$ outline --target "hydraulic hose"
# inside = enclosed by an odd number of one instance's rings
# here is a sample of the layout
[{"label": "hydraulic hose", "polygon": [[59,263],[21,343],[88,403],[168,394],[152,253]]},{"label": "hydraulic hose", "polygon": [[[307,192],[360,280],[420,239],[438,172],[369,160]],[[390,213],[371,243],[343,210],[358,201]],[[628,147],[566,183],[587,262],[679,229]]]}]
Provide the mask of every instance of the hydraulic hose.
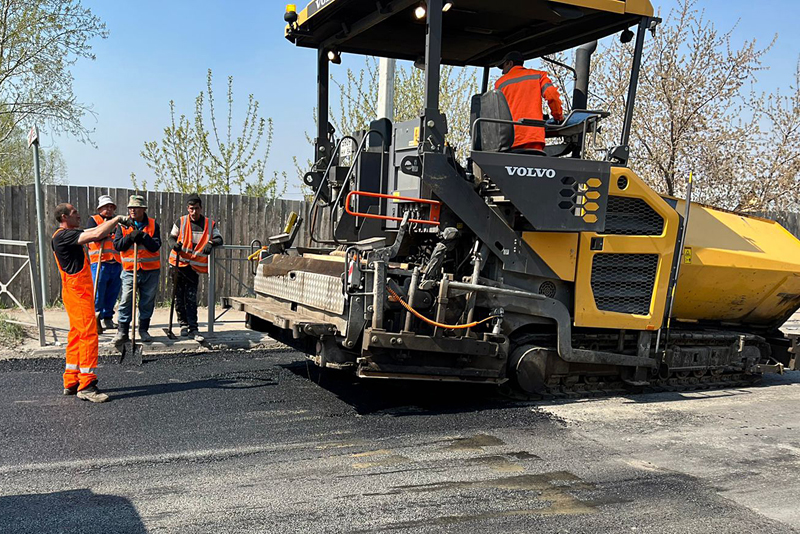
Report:
[{"label": "hydraulic hose", "polygon": [[500,317],[496,315],[493,315],[479,321],[476,321],[465,324],[455,325],[450,325],[441,323],[431,320],[412,308],[409,304],[402,300],[402,298],[395,292],[391,288],[387,287],[387,291],[392,298],[397,301],[409,312],[419,319],[435,327],[446,329],[466,329],[474,327],[488,321]]}]

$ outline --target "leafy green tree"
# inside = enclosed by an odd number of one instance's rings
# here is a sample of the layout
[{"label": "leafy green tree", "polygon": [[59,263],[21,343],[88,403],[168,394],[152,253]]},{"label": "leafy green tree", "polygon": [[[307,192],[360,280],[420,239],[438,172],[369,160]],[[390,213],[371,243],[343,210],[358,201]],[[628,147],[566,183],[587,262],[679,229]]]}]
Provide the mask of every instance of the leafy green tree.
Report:
[{"label": "leafy green tree", "polygon": [[0,144],[14,135],[18,128],[35,122],[55,132],[65,133],[90,143],[89,131],[82,123],[82,117],[92,109],[78,101],[73,91],[70,68],[79,58],[94,59],[90,43],[93,38],[104,38],[108,35],[104,23],[78,0],[0,0],[0,119]]},{"label": "leafy green tree", "polygon": [[[4,142],[0,143],[0,186],[26,185],[34,183],[34,167],[32,149],[27,146],[27,131],[18,126],[12,129]],[[65,184],[67,175],[66,167],[60,150],[56,147],[40,147],[40,170],[42,182],[46,184]],[[0,128],[4,127],[4,122],[11,119],[0,117]]]},{"label": "leafy green tree", "polygon": [[[229,194],[237,188],[239,193],[251,196],[278,197],[285,191],[286,183],[285,173],[274,172],[270,177],[266,175],[266,166],[273,140],[273,119],[259,116],[259,103],[250,93],[244,120],[236,136],[233,128],[234,100],[232,75],[227,78],[227,115],[222,123],[218,120],[211,68],[208,69],[206,90],[196,96],[194,115],[191,120],[182,113],[176,120],[175,103],[170,100],[170,125],[164,129],[164,137],[159,141],[145,142],[141,155],[155,176],[153,184],[156,190]],[[136,176],[132,175],[133,184],[137,187]],[[142,182],[142,188],[146,188],[148,183]]]}]

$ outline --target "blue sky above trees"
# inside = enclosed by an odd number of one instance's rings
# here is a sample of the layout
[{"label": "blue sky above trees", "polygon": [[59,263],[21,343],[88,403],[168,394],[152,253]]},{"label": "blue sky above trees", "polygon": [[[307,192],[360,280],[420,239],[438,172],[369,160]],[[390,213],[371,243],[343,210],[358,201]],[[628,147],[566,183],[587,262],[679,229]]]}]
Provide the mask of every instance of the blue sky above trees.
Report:
[{"label": "blue sky above trees", "polygon": [[[93,130],[97,149],[67,138],[43,139],[43,145],[56,144],[63,152],[71,184],[130,186],[129,174],[134,171],[139,178],[148,178],[150,173],[139,154],[145,141],[160,139],[169,120],[169,99],[175,100],[177,111],[191,116],[196,95],[204,88],[207,70],[211,67],[220,85],[215,89],[222,94],[225,77],[233,75],[236,105],[245,107],[248,92],[261,102],[261,115],[275,120],[275,138],[267,170],[287,171],[291,181],[294,176],[292,155],[304,162],[310,150],[304,135],[313,128],[312,109],[315,103],[315,52],[296,48],[283,38],[283,3],[273,0],[259,2],[175,1],[108,2],[97,0],[83,0],[86,5],[108,25],[109,39],[93,42],[97,61],[81,61],[73,68],[75,92],[81,102],[92,104],[97,117],[87,117],[84,125]],[[766,55],[765,64],[770,70],[760,73],[757,89],[766,92],[791,84],[800,52],[800,37],[795,26],[800,7],[786,0],[699,0],[698,5],[722,32],[739,22],[734,34],[734,44],[755,37],[761,46],[767,46],[777,32],[777,45]],[[342,66],[332,66],[334,74],[349,67],[359,68],[360,58],[345,57]],[[674,4],[673,0],[653,3],[665,15]],[[298,191],[291,183],[287,195],[297,197]]]}]

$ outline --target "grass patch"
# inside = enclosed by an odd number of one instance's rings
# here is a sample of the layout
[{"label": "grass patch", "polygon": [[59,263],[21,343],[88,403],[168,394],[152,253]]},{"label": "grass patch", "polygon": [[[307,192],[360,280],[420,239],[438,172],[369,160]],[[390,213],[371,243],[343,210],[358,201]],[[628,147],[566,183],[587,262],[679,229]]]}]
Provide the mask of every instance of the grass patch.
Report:
[{"label": "grass patch", "polygon": [[20,325],[8,322],[6,321],[11,318],[6,314],[0,312],[0,347],[15,347],[22,343],[26,336],[25,329]]}]

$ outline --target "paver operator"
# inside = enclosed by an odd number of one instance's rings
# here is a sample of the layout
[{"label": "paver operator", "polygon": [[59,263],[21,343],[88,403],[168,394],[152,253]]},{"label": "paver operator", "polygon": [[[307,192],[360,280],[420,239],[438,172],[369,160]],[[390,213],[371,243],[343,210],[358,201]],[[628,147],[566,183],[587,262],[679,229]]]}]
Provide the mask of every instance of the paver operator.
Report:
[{"label": "paver operator", "polygon": [[114,344],[118,346],[129,341],[129,330],[134,311],[133,307],[135,296],[133,292],[134,260],[134,244],[137,244],[137,287],[139,294],[138,309],[139,313],[138,328],[138,336],[144,342],[153,341],[148,331],[155,304],[155,300],[158,289],[160,269],[160,251],[161,245],[160,228],[157,222],[146,214],[146,203],[143,196],[131,195],[128,204],[129,215],[133,220],[133,226],[117,228],[114,238],[114,248],[120,252],[123,267],[122,276],[122,295],[118,311],[118,330],[113,340]]},{"label": "paver operator", "polygon": [[80,231],[80,214],[71,204],[61,203],[55,209],[55,218],[60,226],[53,235],[51,244],[61,278],[63,302],[69,318],[70,326],[66,351],[66,367],[63,377],[64,395],[77,394],[78,398],[93,402],[103,402],[108,400],[108,395],[101,393],[97,387],[96,369],[98,361],[98,337],[93,298],[93,282],[89,260],[83,245],[101,240],[113,231],[117,224],[130,224],[129,218],[122,216],[115,216],[90,229]]},{"label": "paver operator", "polygon": [[204,216],[201,198],[195,193],[187,198],[187,214],[174,223],[168,239],[172,248],[169,259],[171,269],[178,269],[173,278],[175,285],[175,306],[183,337],[191,337],[200,343],[205,340],[198,330],[197,303],[197,291],[200,275],[208,273],[208,261],[212,248],[223,244],[223,239],[215,221]]},{"label": "paver operator", "polygon": [[[520,52],[513,51],[508,53],[497,66],[503,70],[503,76],[496,81],[495,88],[503,93],[509,105],[513,120],[528,119],[543,120],[542,101],[543,97],[548,103],[553,119],[560,122],[564,120],[559,91],[552,83],[546,72],[524,68],[524,58]],[[543,127],[515,126],[513,149],[527,149],[544,150],[545,144],[545,133]]]},{"label": "paver operator", "polygon": [[[120,292],[122,267],[120,253],[113,248],[113,234],[100,241],[92,242],[88,244],[93,280],[97,280],[97,286],[95,290],[95,309],[99,329],[101,320],[103,328],[110,330],[117,326],[113,323],[114,307]],[[97,213],[88,219],[86,228],[91,229],[116,216],[116,205],[109,195],[103,195],[98,198]],[[100,269],[99,276],[96,270]]]}]

